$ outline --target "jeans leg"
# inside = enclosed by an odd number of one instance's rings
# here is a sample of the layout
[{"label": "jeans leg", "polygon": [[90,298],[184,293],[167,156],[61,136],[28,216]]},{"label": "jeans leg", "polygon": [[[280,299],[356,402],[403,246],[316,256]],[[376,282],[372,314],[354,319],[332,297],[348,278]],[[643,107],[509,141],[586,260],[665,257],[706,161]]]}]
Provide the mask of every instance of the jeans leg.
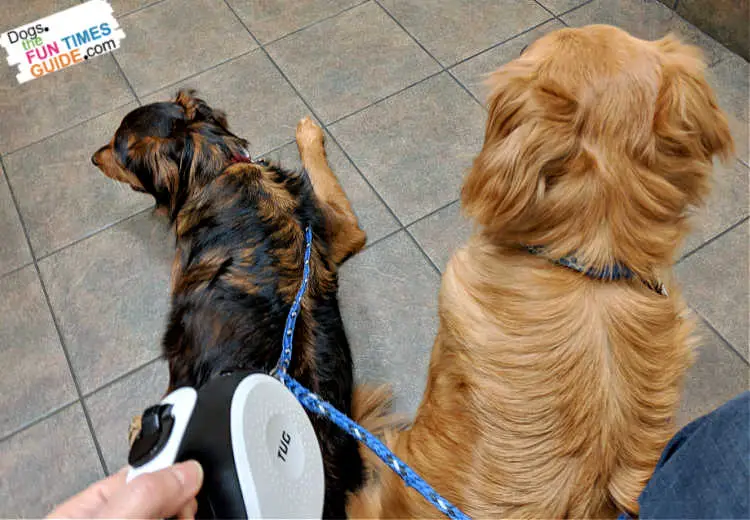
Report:
[{"label": "jeans leg", "polygon": [[682,429],[667,445],[652,477],[640,497],[640,517],[644,519],[706,518],[750,518],[750,392],[744,392],[711,413],[694,421]]}]

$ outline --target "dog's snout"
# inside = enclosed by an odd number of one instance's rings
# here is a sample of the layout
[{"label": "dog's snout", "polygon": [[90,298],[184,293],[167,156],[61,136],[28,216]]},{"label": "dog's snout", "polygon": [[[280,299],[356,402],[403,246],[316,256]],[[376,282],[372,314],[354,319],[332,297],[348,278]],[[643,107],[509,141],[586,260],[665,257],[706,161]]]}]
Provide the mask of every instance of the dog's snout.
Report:
[{"label": "dog's snout", "polygon": [[98,167],[100,164],[97,159],[97,153],[94,153],[91,157],[91,161],[93,165]]}]

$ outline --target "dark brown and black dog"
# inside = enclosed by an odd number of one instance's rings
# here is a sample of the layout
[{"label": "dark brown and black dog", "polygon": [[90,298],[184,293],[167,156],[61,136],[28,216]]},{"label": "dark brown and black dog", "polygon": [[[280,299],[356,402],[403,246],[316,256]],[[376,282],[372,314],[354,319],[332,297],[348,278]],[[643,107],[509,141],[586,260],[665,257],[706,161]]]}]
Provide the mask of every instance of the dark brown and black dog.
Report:
[{"label": "dark brown and black dog", "polygon": [[[230,132],[224,113],[213,109],[190,91],[181,91],[174,102],[153,103],[136,109],[126,116],[111,141],[93,154],[92,161],[107,176],[153,196],[168,213],[175,229],[177,250],[172,269],[172,298],[169,322],[163,340],[163,352],[169,364],[170,379],[168,391],[184,386],[198,387],[223,372],[241,369],[271,371],[279,358],[285,321],[302,278],[306,225],[314,230],[310,279],[295,333],[291,375],[342,411],[351,415],[353,384],[352,361],[337,301],[337,269],[342,262],[364,246],[366,238],[338,181],[328,165],[324,151],[322,130],[307,118],[298,123],[296,138],[305,171],[287,171],[274,164],[250,162],[246,150],[247,142]],[[344,517],[346,494],[361,486],[362,465],[355,441],[326,420],[312,417],[324,458],[326,489],[324,517]]]}]

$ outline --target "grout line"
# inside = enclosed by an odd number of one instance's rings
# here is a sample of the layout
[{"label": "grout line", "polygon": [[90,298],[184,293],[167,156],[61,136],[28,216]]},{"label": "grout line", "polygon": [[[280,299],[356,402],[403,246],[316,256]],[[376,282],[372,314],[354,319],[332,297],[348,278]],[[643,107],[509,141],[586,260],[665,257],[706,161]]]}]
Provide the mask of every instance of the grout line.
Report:
[{"label": "grout line", "polygon": [[548,10],[553,17],[529,28],[509,38],[499,42],[485,49],[460,60],[446,68],[445,71],[484,109],[486,110],[485,103],[471,92],[471,90],[456,76],[453,71],[456,67],[470,60],[490,51],[511,41],[521,37],[535,30],[544,25],[555,21],[556,20],[564,26],[567,27],[566,23]]},{"label": "grout line", "polygon": [[[107,474],[107,468],[101,447],[95,432],[91,418],[85,404],[82,399],[82,394],[81,385],[74,370],[70,354],[67,349],[65,340],[58,320],[54,312],[48,292],[32,247],[29,232],[21,214],[16,196],[6,172],[5,174],[11,198],[18,214],[25,237],[32,256],[33,264],[51,317],[70,372],[76,393],[81,404],[86,422],[103,471]],[[1,155],[0,158],[0,166],[5,171],[5,166]]]},{"label": "grout line", "polygon": [[139,365],[117,376],[91,391],[82,396],[82,401],[89,398],[100,391],[105,389],[123,380],[137,372],[162,359],[161,354],[153,359]]},{"label": "grout line", "polygon": [[445,72],[445,70],[441,68],[441,69],[396,91],[381,98],[365,106],[355,110],[328,123],[326,123],[326,126],[330,127],[350,117],[360,113],[393,97],[404,92],[409,89],[416,86]]},{"label": "grout line", "polygon": [[10,438],[27,430],[35,426],[57,414],[71,407],[80,402],[80,399],[76,399],[44,413],[18,428],[12,432],[0,438],[0,443],[3,443]]},{"label": "grout line", "polygon": [[119,382],[130,376],[136,372],[147,367],[163,358],[159,356],[134,368],[116,377],[82,396],[46,412],[11,432],[0,439],[0,443],[34,426],[76,404],[81,403],[98,392],[107,388],[114,384]]},{"label": "grout line", "polygon": [[344,13],[366,4],[370,0],[363,0],[358,3],[345,8],[333,14],[324,17],[276,38],[264,43],[263,46],[268,46],[295,34],[338,16]]},{"label": "grout line", "polygon": [[332,133],[324,126],[334,143],[339,147],[346,158],[353,166],[365,183],[373,192],[377,198],[384,206],[397,223],[402,229],[405,227],[400,219],[378,191],[372,184],[342,145]]},{"label": "grout line", "polygon": [[736,349],[732,343],[727,340],[698,310],[693,307],[690,307],[692,311],[713,333],[717,335],[720,339],[734,354],[738,356],[745,365],[750,366],[750,362]]},{"label": "grout line", "polygon": [[475,101],[484,109],[484,103],[473,94],[449,69],[450,68],[442,64],[411,32],[407,30],[405,26],[380,3],[380,0],[374,0],[375,2],[387,15],[395,23],[430,57],[441,67],[442,72],[446,72],[451,79]]},{"label": "grout line", "polygon": [[18,272],[29,266],[33,265],[33,262],[28,262],[24,264],[0,275],[0,280],[1,280]]},{"label": "grout line", "polygon": [[443,71],[447,68],[409,31],[403,26],[400,21],[395,18],[380,2],[379,0],[373,0],[388,17],[400,28],[431,58],[441,67]]},{"label": "grout line", "polygon": [[71,242],[52,251],[44,254],[39,257],[36,261],[40,262],[60,252],[87,240],[111,228],[147,212],[154,209],[153,205],[149,207],[139,210],[134,213],[107,224],[100,228],[76,239]]},{"label": "grout line", "polygon": [[291,140],[287,141],[282,144],[262,153],[256,154],[256,157],[262,159],[266,158],[269,155],[274,153],[291,144],[296,144],[296,138]]},{"label": "grout line", "polygon": [[468,89],[460,79],[450,70],[446,69],[445,71],[464,91],[486,111],[487,109],[484,103]]},{"label": "grout line", "polygon": [[[716,66],[721,63],[725,60],[725,55],[721,55],[717,56],[715,60],[707,65],[706,68],[710,69]],[[729,50],[724,44],[715,39],[709,34],[704,32],[703,34],[708,37],[714,42],[719,44],[725,52],[729,52],[734,54],[733,51]],[[704,56],[708,54],[708,51],[704,51]],[[697,30],[703,32],[696,26],[694,26]],[[677,13],[674,13],[678,16],[681,16]]]},{"label": "grout line", "polygon": [[116,57],[113,52],[109,52],[120,74],[140,107],[142,103],[137,93],[129,79],[124,72]]},{"label": "grout line", "polygon": [[334,135],[324,126],[324,128],[328,133],[335,144],[339,147],[346,158],[352,165],[366,184],[373,192],[401,228],[405,227],[400,219],[390,206],[372,184],[342,145]]},{"label": "grout line", "polygon": [[467,87],[452,74],[445,65],[438,60],[411,32],[407,30],[405,26],[380,3],[380,0],[373,0],[397,26],[406,34],[431,58],[436,62],[441,69],[441,72],[447,72],[450,77],[457,83],[459,87],[465,91],[469,96],[483,107],[484,107],[483,103],[472,94]]},{"label": "grout line", "polygon": [[732,231],[736,228],[748,221],[749,216],[745,216],[737,222],[707,240],[701,244],[690,251],[681,256],[674,265],[678,265],[701,250],[705,247]]},{"label": "grout line", "polygon": [[[116,15],[118,19],[122,19],[131,15],[138,12],[154,6],[160,4],[166,0],[157,0],[153,2],[146,5],[141,6],[125,13]],[[80,0],[83,2],[86,0]]]},{"label": "grout line", "polygon": [[548,8],[538,0],[534,0],[535,3],[540,7],[550,14],[554,19],[555,20],[562,24],[563,26],[568,27],[568,25],[556,14],[550,9]]},{"label": "grout line", "polygon": [[405,228],[409,228],[422,221],[430,217],[454,204],[460,200],[460,198],[457,198],[428,213],[416,219],[410,223],[405,226]]},{"label": "grout line", "polygon": [[[389,232],[383,236],[370,243],[368,242],[359,254],[372,248],[398,234],[404,232],[412,238],[416,243],[416,239],[411,235],[409,230],[407,225],[407,227],[399,227],[394,230]],[[428,260],[433,265],[431,266],[436,267],[429,257],[420,246],[417,242],[417,247],[422,253],[422,254],[427,256]],[[417,220],[415,223],[419,221]]]},{"label": "grout line", "polygon": [[562,17],[567,15],[572,12],[581,8],[593,2],[595,0],[587,0],[576,6],[571,8],[564,12],[558,15],[558,17],[562,18]]},{"label": "grout line", "polygon": [[437,274],[439,278],[442,276],[442,272],[431,258],[422,247],[416,239],[412,234],[408,228],[404,230],[413,243],[422,254],[425,259],[428,263],[434,270]]},{"label": "grout line", "polygon": [[506,39],[496,43],[482,50],[456,62],[447,67],[447,69],[452,69],[472,59],[489,51],[527,34],[550,22],[554,21],[554,19],[550,18],[536,25],[530,27],[521,32]]},{"label": "grout line", "polygon": [[406,229],[403,227],[399,227],[394,230],[389,232],[385,235],[370,243],[366,243],[365,247],[360,251],[363,252],[373,247],[391,237]]},{"label": "grout line", "polygon": [[65,132],[81,126],[98,118],[120,109],[136,100],[129,100],[129,101],[83,120],[70,126],[54,132],[28,144],[22,146],[11,151],[3,152],[1,156],[5,157],[11,155],[43,142]]},{"label": "grout line", "polygon": [[237,55],[226,59],[207,68],[193,74],[187,76],[167,85],[162,86],[157,89],[143,94],[144,99],[158,92],[175,87],[186,81],[191,80],[200,75],[215,69],[221,66],[259,50],[259,48],[254,48]]}]

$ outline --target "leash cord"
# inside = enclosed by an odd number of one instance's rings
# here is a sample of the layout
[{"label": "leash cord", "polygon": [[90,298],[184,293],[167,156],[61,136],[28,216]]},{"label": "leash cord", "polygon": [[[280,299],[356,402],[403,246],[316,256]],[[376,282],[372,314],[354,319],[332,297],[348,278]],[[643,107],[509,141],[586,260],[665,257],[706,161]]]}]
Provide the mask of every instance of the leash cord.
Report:
[{"label": "leash cord", "polygon": [[366,446],[402,479],[405,484],[418,492],[431,504],[450,519],[468,520],[471,518],[435,491],[428,483],[399,458],[384,444],[368,431],[344,414],[299,383],[287,373],[291,360],[293,345],[293,339],[296,321],[300,311],[302,298],[307,289],[310,271],[310,260],[312,240],[312,230],[308,225],[305,230],[305,244],[303,279],[287,318],[282,341],[282,353],[273,373],[292,393],[303,406],[311,412],[327,418],[345,432]]},{"label": "leash cord", "polygon": [[282,340],[282,352],[280,357],[274,370],[275,374],[286,374],[291,361],[293,346],[293,336],[298,315],[300,311],[302,298],[307,288],[310,271],[310,262],[312,239],[312,231],[309,225],[305,230],[305,239],[306,243],[304,257],[303,276],[302,283],[296,295],[285,324],[284,333]]},{"label": "leash cord", "polygon": [[470,518],[436,492],[428,483],[392,452],[389,448],[373,435],[344,414],[312,392],[307,389],[289,375],[285,373],[277,376],[307,410],[328,419],[341,429],[369,448],[374,453],[410,487],[414,489],[442,513],[451,519],[466,520]]}]

